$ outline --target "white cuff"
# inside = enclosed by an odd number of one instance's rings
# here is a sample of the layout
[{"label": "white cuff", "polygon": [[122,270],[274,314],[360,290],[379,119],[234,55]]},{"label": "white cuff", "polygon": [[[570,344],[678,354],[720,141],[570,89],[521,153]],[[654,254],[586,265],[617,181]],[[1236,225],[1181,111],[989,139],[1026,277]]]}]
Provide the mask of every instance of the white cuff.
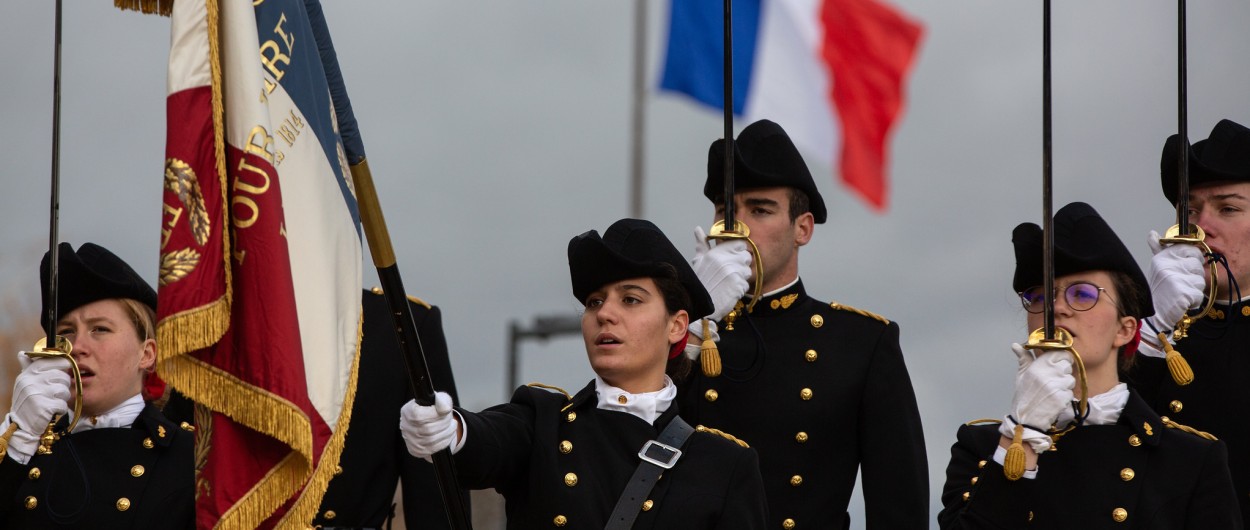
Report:
[{"label": "white cuff", "polygon": [[463,448],[468,434],[467,425],[458,411],[454,410],[452,412],[454,421],[458,424],[458,431],[461,435],[449,447],[451,454],[455,454]]},{"label": "white cuff", "polygon": [[[33,456],[38,446],[40,440],[39,436],[28,432],[20,427],[14,432],[9,441],[7,452],[7,457],[23,465],[27,464]],[[0,432],[6,432],[11,422],[11,418],[6,414],[5,420],[0,425]]]},{"label": "white cuff", "polygon": [[[1000,465],[1003,465],[1005,460],[1007,450],[1000,445],[997,447],[992,459]],[[1024,471],[1022,477],[1026,479],[1035,479],[1037,474],[1037,467],[1033,469]]]}]

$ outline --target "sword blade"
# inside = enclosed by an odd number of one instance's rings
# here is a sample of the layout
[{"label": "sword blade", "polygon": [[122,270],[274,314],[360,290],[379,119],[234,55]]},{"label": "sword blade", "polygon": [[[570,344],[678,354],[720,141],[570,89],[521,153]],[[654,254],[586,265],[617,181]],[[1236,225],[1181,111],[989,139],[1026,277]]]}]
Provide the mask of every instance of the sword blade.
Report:
[{"label": "sword blade", "polygon": [[736,231],[736,206],[734,180],[734,163],[733,110],[734,106],[733,95],[732,56],[732,0],[724,0],[723,5],[724,20],[723,24],[724,48],[723,56],[724,122],[724,144],[725,148],[723,156],[724,186],[724,228],[726,232]]},{"label": "sword blade", "polygon": [[1178,159],[1178,188],[1176,209],[1178,230],[1181,237],[1191,236],[1189,217],[1189,166],[1188,162],[1189,146],[1187,131],[1187,81],[1186,20],[1186,0],[1178,0],[1178,133],[1180,140],[1178,144],[1179,153]]},{"label": "sword blade", "polygon": [[59,278],[59,168],[61,69],[62,16],[62,0],[56,0],[55,7],[54,34],[53,109],[51,167],[51,183],[49,217],[49,269],[47,319],[50,324],[47,330],[46,347],[55,349],[57,345],[56,336],[56,323],[59,319],[57,302]]}]

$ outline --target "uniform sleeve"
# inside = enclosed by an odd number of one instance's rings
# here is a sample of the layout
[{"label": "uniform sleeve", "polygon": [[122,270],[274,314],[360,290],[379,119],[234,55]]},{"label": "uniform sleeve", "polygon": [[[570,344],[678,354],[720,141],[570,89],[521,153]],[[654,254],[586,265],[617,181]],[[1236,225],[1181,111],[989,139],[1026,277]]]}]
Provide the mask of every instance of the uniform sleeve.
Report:
[{"label": "uniform sleeve", "polygon": [[1025,528],[1028,522],[1028,509],[1025,502],[1033,496],[1035,481],[1027,479],[1008,481],[1004,475],[1002,466],[992,460],[999,436],[996,429],[977,428],[964,425],[959,428],[956,442],[952,447],[941,498],[943,508],[937,517],[941,530],[1002,529]]},{"label": "uniform sleeve", "polygon": [[1228,466],[1227,450],[1223,441],[1216,441],[1211,447],[1203,461],[1200,474],[1187,511],[1187,519],[1185,528],[1195,529],[1216,528],[1239,529],[1243,528],[1242,516]]},{"label": "uniform sleeve", "polygon": [[[410,527],[430,530],[450,528],[441,499],[441,493],[433,466],[429,463],[408,453],[401,434],[395,430],[396,442],[393,446],[399,466],[405,523]],[[432,380],[436,388],[451,395],[455,403],[460,403],[456,389],[446,340],[441,323],[441,313],[438,307],[431,307],[417,324],[419,335]],[[464,505],[469,508],[469,495],[467,490],[461,490]]]},{"label": "uniform sleeve", "polygon": [[894,323],[889,323],[878,338],[868,370],[858,425],[861,453],[862,481],[867,523],[874,528],[907,529],[927,529],[929,518],[928,468],[922,426],[913,389],[899,344],[899,327]]},{"label": "uniform sleeve", "polygon": [[725,503],[721,510],[722,515],[715,526],[716,530],[762,530],[766,528],[766,504],[763,482],[759,467],[758,455],[753,448],[742,452],[743,456],[738,462],[730,482],[729,493],[725,498]]},{"label": "uniform sleeve", "polygon": [[16,498],[17,492],[22,482],[26,477],[29,468],[6,455],[0,461],[0,521],[10,520],[9,513],[18,506]]},{"label": "uniform sleeve", "polygon": [[511,402],[476,413],[457,408],[465,422],[465,444],[454,457],[463,487],[474,489],[494,488],[503,491],[524,484],[527,477],[534,435],[536,404],[531,389],[522,386],[514,394]]}]

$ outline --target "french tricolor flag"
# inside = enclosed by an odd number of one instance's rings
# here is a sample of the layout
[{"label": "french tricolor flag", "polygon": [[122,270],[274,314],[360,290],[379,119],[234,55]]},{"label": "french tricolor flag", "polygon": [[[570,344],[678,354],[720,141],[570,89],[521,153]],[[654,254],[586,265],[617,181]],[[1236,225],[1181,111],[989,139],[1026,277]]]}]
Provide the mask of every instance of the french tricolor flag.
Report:
[{"label": "french tricolor flag", "polygon": [[[904,83],[922,34],[921,25],[878,0],[732,0],[734,113],[750,122],[766,118],[781,124],[804,154],[832,167],[836,150],[842,180],[878,210],[885,210],[888,198],[887,165],[887,138],[902,108]],[[671,0],[669,41],[660,88],[686,94],[711,107],[723,110],[723,2],[712,0]]]}]

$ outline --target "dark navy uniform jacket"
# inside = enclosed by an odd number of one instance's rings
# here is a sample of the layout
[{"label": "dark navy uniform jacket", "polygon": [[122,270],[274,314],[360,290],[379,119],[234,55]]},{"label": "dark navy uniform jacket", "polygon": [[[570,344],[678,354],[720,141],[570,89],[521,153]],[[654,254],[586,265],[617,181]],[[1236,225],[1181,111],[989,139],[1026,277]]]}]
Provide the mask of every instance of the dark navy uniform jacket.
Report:
[{"label": "dark navy uniform jacket", "polygon": [[194,529],[194,477],[193,434],[165,418],[158,409],[148,404],[129,428],[105,428],[82,431],[64,437],[52,446],[52,455],[34,455],[25,466],[6,456],[0,466],[0,527],[16,529]]},{"label": "dark navy uniform jacket", "polygon": [[1133,391],[1116,425],[1081,426],[1060,438],[1056,450],[1040,454],[1036,479],[1006,480],[1001,466],[991,459],[1001,440],[997,424],[961,425],[948,468],[938,520],[942,529],[1193,529],[1242,529],[1242,525],[1227,467],[1227,452],[1223,443],[1168,427]]},{"label": "dark navy uniform jacket", "polygon": [[[601,530],[640,461],[637,454],[646,441],[655,439],[676,414],[675,403],[651,425],[629,413],[598,409],[594,382],[572,397],[538,388],[520,387],[510,402],[476,413],[459,410],[464,419],[467,439],[455,459],[462,485],[475,489],[494,488],[505,497],[509,529],[569,528]],[[694,432],[682,449],[683,453],[674,467],[665,471],[651,492],[633,527],[637,529],[764,529],[764,500],[756,453],[716,434]]]},{"label": "dark navy uniform jacket", "polygon": [[731,332],[721,321],[719,349],[724,369],[719,377],[705,377],[697,364],[680,397],[682,414],[688,421],[732,432],[758,450],[768,499],[770,529],[838,529],[850,526],[846,512],[859,469],[863,470],[862,481],[868,527],[896,530],[927,529],[930,521],[927,464],[922,427],[911,382],[899,346],[899,327],[874,315],[808,297],[800,280],[794,286],[760,300],[752,313],[738,317]]},{"label": "dark navy uniform jacket", "polygon": [[1139,356],[1127,379],[1157,413],[1178,422],[1213,434],[1228,445],[1230,468],[1244,524],[1250,526],[1250,422],[1245,418],[1250,412],[1250,303],[1241,302],[1231,306],[1215,305],[1211,314],[1195,322],[1189,329],[1189,337],[1179,340],[1175,347],[1188,362],[1194,373],[1194,380],[1188,386],[1179,386],[1173,381],[1164,359]]},{"label": "dark navy uniform jacket", "polygon": [[[397,482],[402,480],[404,520],[407,527],[420,530],[450,528],[431,464],[408,453],[399,430],[399,409],[412,397],[405,368],[385,299],[380,293],[366,291],[362,297],[364,320],[356,399],[352,411],[352,419],[339,465],[342,470],[329,484],[314,524],[332,527],[354,527],[383,528],[391,511]],[[439,309],[418,300],[409,303],[433,381],[437,389],[448,393],[458,401]],[[466,492],[465,505],[469,506]]]}]

